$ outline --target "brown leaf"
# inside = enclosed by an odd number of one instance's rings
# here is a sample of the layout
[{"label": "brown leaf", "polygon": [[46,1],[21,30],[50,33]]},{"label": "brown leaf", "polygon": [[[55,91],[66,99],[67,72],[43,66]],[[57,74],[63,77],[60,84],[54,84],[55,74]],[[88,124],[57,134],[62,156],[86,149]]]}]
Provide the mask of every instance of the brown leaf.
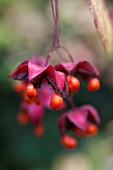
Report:
[{"label": "brown leaf", "polygon": [[101,40],[105,51],[107,56],[110,56],[112,54],[113,50],[113,27],[110,16],[109,12],[104,1],[105,0],[88,0],[88,1],[90,8],[91,11],[94,19],[94,23],[99,36]]}]

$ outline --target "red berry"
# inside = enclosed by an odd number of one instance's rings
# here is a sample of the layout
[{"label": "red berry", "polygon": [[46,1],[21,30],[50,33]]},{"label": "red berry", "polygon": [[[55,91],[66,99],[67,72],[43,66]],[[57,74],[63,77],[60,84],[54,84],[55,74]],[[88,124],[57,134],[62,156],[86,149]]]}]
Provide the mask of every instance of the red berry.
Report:
[{"label": "red berry", "polygon": [[19,112],[17,115],[17,119],[20,124],[23,125],[27,125],[29,123],[30,119],[30,118],[26,112]]},{"label": "red berry", "polygon": [[74,128],[73,131],[75,134],[76,135],[79,137],[86,135],[86,130],[83,130],[78,128]]},{"label": "red berry", "polygon": [[25,89],[25,84],[23,82],[19,82],[15,84],[14,85],[14,91],[17,93],[22,93]]},{"label": "red berry", "polygon": [[44,126],[43,125],[39,125],[35,127],[34,130],[34,135],[40,137],[43,135],[44,131]]},{"label": "red berry", "polygon": [[100,82],[98,78],[94,78],[90,79],[90,80],[88,84],[88,90],[91,91],[95,91],[99,89],[100,87]]},{"label": "red berry", "polygon": [[60,109],[63,104],[63,100],[61,96],[59,95],[61,94],[54,94],[51,99],[50,103],[50,107],[55,110]]},{"label": "red berry", "polygon": [[33,102],[32,98],[30,98],[25,94],[23,98],[23,99],[25,102],[26,103],[29,105],[33,103]]},{"label": "red berry", "polygon": [[32,101],[37,105],[41,104],[40,103],[40,99],[39,101],[38,95],[34,97],[33,97]]},{"label": "red berry", "polygon": [[76,147],[78,143],[77,140],[72,137],[68,135],[63,135],[65,136],[62,136],[60,140],[61,142],[64,146],[65,147],[69,149],[71,149]]},{"label": "red berry", "polygon": [[98,132],[98,127],[94,124],[89,124],[87,127],[86,134],[89,135],[96,135]]},{"label": "red berry", "polygon": [[71,92],[77,92],[80,86],[80,82],[76,77],[72,76],[67,76],[68,85],[70,93]]},{"label": "red berry", "polygon": [[29,83],[26,88],[26,95],[30,98],[37,96],[37,92],[32,83]]}]

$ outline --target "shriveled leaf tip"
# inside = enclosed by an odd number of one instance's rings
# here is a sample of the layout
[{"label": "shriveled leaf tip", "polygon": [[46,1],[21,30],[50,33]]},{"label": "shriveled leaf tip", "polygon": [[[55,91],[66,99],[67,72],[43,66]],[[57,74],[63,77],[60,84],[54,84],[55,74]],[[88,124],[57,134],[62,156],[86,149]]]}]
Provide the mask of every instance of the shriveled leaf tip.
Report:
[{"label": "shriveled leaf tip", "polygon": [[95,26],[98,33],[99,37],[102,42],[102,44],[104,48],[106,55],[107,56],[111,56],[111,55],[113,51],[113,27],[110,16],[109,12],[105,3],[104,0],[88,0],[89,6],[93,16]]}]

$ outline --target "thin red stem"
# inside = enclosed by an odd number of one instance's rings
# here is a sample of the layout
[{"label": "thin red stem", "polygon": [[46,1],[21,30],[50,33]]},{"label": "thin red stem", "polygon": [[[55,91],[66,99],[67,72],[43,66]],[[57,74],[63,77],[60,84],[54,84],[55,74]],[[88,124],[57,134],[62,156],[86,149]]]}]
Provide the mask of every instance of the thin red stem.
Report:
[{"label": "thin red stem", "polygon": [[55,30],[54,44],[52,45],[54,46],[49,53],[47,57],[46,64],[44,65],[48,66],[47,65],[49,61],[49,60],[56,49],[60,47],[60,40],[59,35],[58,20],[58,0],[54,1],[56,0],[51,0],[51,4],[53,17]]},{"label": "thin red stem", "polygon": [[60,43],[59,33],[58,22],[58,0],[56,0],[56,2],[55,4],[55,0],[51,0],[52,11],[54,23],[55,29],[55,45],[61,44]]},{"label": "thin red stem", "polygon": [[[58,1],[59,0],[54,1],[56,2],[55,6],[56,16],[56,20],[57,24],[58,34],[59,34],[59,13],[58,8],[59,10]],[[59,36],[60,35],[58,35],[58,36]]]},{"label": "thin red stem", "polygon": [[76,107],[72,97],[70,95],[69,100],[69,102],[72,108],[72,109],[76,109]]},{"label": "thin red stem", "polygon": [[74,62],[72,55],[71,55],[65,46],[61,45],[60,47],[66,52],[69,57],[72,63],[73,62]]},{"label": "thin red stem", "polygon": [[55,51],[56,53],[63,62],[63,57],[60,55],[59,51],[55,50],[57,51]]},{"label": "thin red stem", "polygon": [[71,55],[65,47],[61,44],[59,34],[58,18],[58,0],[51,0],[51,4],[53,17],[55,30],[54,44],[52,45],[54,46],[49,53],[47,57],[46,64],[45,63],[46,67],[48,63],[50,58],[51,58],[52,55],[54,51],[60,47],[61,48],[67,53],[71,61],[73,62],[73,59]]},{"label": "thin red stem", "polygon": [[50,58],[51,58],[52,55],[56,50],[57,49],[59,48],[59,45],[57,45],[53,48],[52,48],[47,57],[46,63],[45,66],[47,66]]}]

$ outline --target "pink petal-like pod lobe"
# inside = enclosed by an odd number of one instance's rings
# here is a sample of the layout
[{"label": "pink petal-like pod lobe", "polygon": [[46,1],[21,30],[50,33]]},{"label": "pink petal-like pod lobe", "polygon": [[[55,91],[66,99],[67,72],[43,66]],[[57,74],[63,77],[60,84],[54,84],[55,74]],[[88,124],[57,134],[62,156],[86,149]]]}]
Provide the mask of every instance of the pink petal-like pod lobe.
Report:
[{"label": "pink petal-like pod lobe", "polygon": [[26,62],[21,63],[17,68],[12,71],[9,75],[10,78],[16,80],[23,80],[27,78],[28,74],[28,61],[24,61]]},{"label": "pink petal-like pod lobe", "polygon": [[41,88],[37,89],[38,94],[41,104],[45,106],[46,107],[50,108],[50,102],[51,98],[55,92],[54,91],[50,84],[49,85],[46,81],[45,83],[42,83]]},{"label": "pink petal-like pod lobe", "polygon": [[60,72],[58,72],[52,67],[54,66],[49,65],[51,66],[48,66],[47,70],[46,68],[46,77],[49,82],[52,86],[56,92],[60,92],[63,88],[64,87],[65,77],[64,73]]},{"label": "pink petal-like pod lobe", "polygon": [[93,77],[95,77],[99,76],[99,72],[97,68],[89,63],[88,61],[82,61],[80,62],[68,63],[64,63],[64,62],[55,66],[55,68],[57,71],[61,71],[65,73],[66,74],[76,75],[74,76],[77,77],[75,76],[82,78],[86,81]]},{"label": "pink petal-like pod lobe", "polygon": [[90,63],[86,61],[81,61],[83,62],[79,62],[72,71],[72,74],[73,72],[76,76],[76,74],[85,80],[87,80],[93,77],[95,77],[99,76],[99,72],[97,68],[96,67],[91,65]]},{"label": "pink petal-like pod lobe", "polygon": [[42,57],[44,56],[35,55],[37,56],[34,56],[28,60],[36,64],[44,67],[46,62],[45,58]]},{"label": "pink petal-like pod lobe", "polygon": [[81,107],[80,107],[77,109],[76,109],[66,112],[59,116],[58,123],[59,129],[61,134],[65,134],[67,130],[72,129],[73,129],[73,125],[74,126],[82,130],[86,130],[87,126],[87,125],[90,121],[97,124],[101,121],[100,120],[98,113],[94,107],[90,105],[85,105]]},{"label": "pink petal-like pod lobe", "polygon": [[82,106],[79,108],[85,111],[87,111],[88,115],[88,119],[89,119],[95,123],[99,124],[100,122],[100,118],[98,113],[96,109],[94,109],[96,108],[91,105],[85,105],[83,106]]},{"label": "pink petal-like pod lobe", "polygon": [[18,80],[22,80],[26,79],[27,75],[28,77],[28,72],[29,62],[31,62],[37,64],[41,66],[44,66],[45,62],[45,61],[42,57],[38,56],[35,56],[33,57],[27,61],[25,61],[22,63],[15,69],[11,72],[9,76],[11,79]]},{"label": "pink petal-like pod lobe", "polygon": [[66,132],[67,131],[73,127],[71,126],[74,126],[83,130],[85,130],[87,126],[87,112],[85,112],[81,110],[72,110],[70,111],[65,113],[59,116],[58,123],[59,129],[61,134],[65,134]]},{"label": "pink petal-like pod lobe", "polygon": [[65,77],[64,73],[59,72],[55,71],[54,67],[51,65],[44,67],[42,67],[33,63],[34,62],[29,61],[28,68],[28,72],[29,80],[33,82],[31,83],[35,83],[33,84],[37,83],[37,86],[39,82],[42,81],[43,78],[46,78],[47,80],[52,86],[56,92],[60,92],[63,88],[64,87]]},{"label": "pink petal-like pod lobe", "polygon": [[70,122],[75,126],[83,130],[85,130],[87,126],[87,112],[81,109],[77,109],[77,110],[71,112],[70,110],[70,113],[68,113],[67,117]]},{"label": "pink petal-like pod lobe", "polygon": [[55,67],[55,70],[60,71],[66,73],[66,74],[71,73],[71,72],[74,68],[77,63],[74,62],[74,63],[67,62],[63,62],[60,64],[55,65],[54,69]]},{"label": "pink petal-like pod lobe", "polygon": [[[39,98],[40,101],[43,106],[48,108],[51,109],[50,104],[51,99],[52,97],[55,93],[51,85],[46,82],[48,81],[44,82],[43,82],[40,89],[39,87],[37,90],[37,91]],[[66,103],[64,102],[62,107],[60,108],[62,109],[66,108]]]},{"label": "pink petal-like pod lobe", "polygon": [[64,84],[66,79],[65,74],[59,71],[55,71],[56,73],[56,77],[60,91],[62,91],[64,87]]},{"label": "pink petal-like pod lobe", "polygon": [[28,77],[30,81],[34,79],[37,79],[44,75],[44,72],[46,68],[36,64],[31,61],[29,61],[28,66]]},{"label": "pink petal-like pod lobe", "polygon": [[41,105],[37,105],[33,103],[33,104],[28,105],[24,102],[22,102],[20,109],[26,111],[29,116],[33,122],[37,125],[40,124],[44,115],[44,109],[43,105],[39,104]]}]

